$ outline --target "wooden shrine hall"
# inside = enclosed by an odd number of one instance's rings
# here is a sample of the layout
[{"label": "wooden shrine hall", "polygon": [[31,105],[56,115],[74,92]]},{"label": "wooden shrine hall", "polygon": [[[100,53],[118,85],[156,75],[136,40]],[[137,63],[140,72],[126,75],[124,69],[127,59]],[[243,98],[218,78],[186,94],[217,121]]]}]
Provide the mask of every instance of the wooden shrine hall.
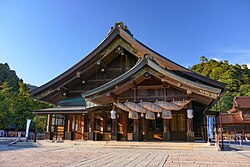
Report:
[{"label": "wooden shrine hall", "polygon": [[175,63],[149,48],[133,37],[127,26],[121,22],[117,22],[111,29],[104,40],[92,51],[76,64],[62,74],[32,91],[31,94],[34,98],[54,104],[54,108],[41,109],[33,112],[37,115],[47,115],[47,130],[45,133],[45,138],[51,140],[86,140],[107,141],[111,140],[126,141],[193,141],[196,139],[204,139],[206,136],[204,128],[204,123],[206,119],[206,113],[218,100],[225,92],[225,84],[197,74]]}]

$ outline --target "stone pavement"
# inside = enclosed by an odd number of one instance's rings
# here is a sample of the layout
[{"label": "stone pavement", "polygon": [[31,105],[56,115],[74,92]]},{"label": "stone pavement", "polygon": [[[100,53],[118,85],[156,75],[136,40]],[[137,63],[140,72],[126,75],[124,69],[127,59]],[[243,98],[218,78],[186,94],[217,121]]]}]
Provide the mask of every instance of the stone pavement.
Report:
[{"label": "stone pavement", "polygon": [[231,167],[239,166],[241,167],[250,166],[250,151],[233,151],[229,152],[225,151],[183,150],[173,150],[145,149],[139,149],[105,148],[65,145],[65,143],[61,143],[61,145],[55,144],[41,144],[36,147],[18,146],[6,146],[0,145],[0,166],[70,166],[68,167],[85,166],[97,167],[99,166],[106,167],[110,166],[119,167],[127,166],[125,167],[142,166],[140,167],[149,166],[155,167],[168,166],[209,166]]}]

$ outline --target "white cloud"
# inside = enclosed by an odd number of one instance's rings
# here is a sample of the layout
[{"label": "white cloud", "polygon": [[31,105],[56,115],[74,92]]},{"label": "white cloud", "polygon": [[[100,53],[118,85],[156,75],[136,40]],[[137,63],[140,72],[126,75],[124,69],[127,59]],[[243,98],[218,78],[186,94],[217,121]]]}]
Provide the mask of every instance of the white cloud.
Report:
[{"label": "white cloud", "polygon": [[248,69],[250,69],[250,63],[245,64],[247,65]]},{"label": "white cloud", "polygon": [[218,62],[223,60],[220,58],[212,57],[214,58],[209,58],[212,59]]},{"label": "white cloud", "polygon": [[242,49],[243,48],[233,47],[229,47],[227,48],[222,48],[215,50],[207,50],[206,53],[204,53],[202,54],[207,55],[208,58],[213,59],[217,61],[221,61],[228,60],[230,64],[237,64],[241,65],[243,64],[247,64],[249,69],[250,69],[250,49],[246,48]]}]

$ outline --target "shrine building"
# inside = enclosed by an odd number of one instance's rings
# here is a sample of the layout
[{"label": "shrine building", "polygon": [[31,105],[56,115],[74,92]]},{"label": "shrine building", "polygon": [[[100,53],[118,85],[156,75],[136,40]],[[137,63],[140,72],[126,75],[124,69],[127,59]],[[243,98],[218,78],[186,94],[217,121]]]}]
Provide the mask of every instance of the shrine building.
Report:
[{"label": "shrine building", "polygon": [[45,139],[54,140],[83,140],[106,141],[114,140],[121,141],[190,141],[201,139],[206,139],[206,116],[210,109],[219,99],[225,92],[225,84],[200,75],[170,60],[156,52],[136,39],[126,26],[121,22],[117,22],[111,29],[103,41],[93,50],[75,65],[57,77],[30,92],[31,96],[39,100],[54,104],[54,108],[41,109],[33,112],[37,115],[47,115],[47,126],[45,134]]},{"label": "shrine building", "polygon": [[222,121],[224,136],[228,136],[228,135],[232,137],[235,134],[239,133],[249,138],[250,136],[250,96],[238,96],[236,97],[235,98],[234,96],[232,109],[231,109],[226,113],[222,113]]}]

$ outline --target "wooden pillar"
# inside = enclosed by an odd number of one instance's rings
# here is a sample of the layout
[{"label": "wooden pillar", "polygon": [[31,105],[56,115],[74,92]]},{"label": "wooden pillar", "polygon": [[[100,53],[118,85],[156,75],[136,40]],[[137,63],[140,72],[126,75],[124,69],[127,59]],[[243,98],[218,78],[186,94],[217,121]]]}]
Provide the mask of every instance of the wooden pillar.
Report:
[{"label": "wooden pillar", "polygon": [[47,119],[46,128],[46,132],[49,132],[49,128],[50,118],[50,114],[47,114]]},{"label": "wooden pillar", "polygon": [[102,120],[103,124],[102,122],[103,129],[103,133],[104,132],[106,131],[106,127],[107,115],[105,111],[104,110],[102,114],[103,116],[103,122]]},{"label": "wooden pillar", "polygon": [[115,119],[112,119],[112,129],[111,136],[111,140],[117,140],[117,134],[118,136],[117,131],[117,117],[118,113],[116,113],[116,115]]},{"label": "wooden pillar", "polygon": [[51,140],[51,123],[52,119],[51,114],[47,114],[47,119],[46,123],[47,121],[46,126],[45,138],[43,139],[50,140]]},{"label": "wooden pillar", "polygon": [[36,114],[36,120],[35,133],[34,142],[36,142],[37,133],[38,121],[38,114]]},{"label": "wooden pillar", "polygon": [[223,134],[222,119],[221,109],[220,98],[219,98],[218,102],[219,106],[219,110],[220,122],[220,128],[221,142],[221,149],[224,149],[224,145]]},{"label": "wooden pillar", "polygon": [[123,111],[122,116],[122,123],[123,131],[122,136],[122,140],[125,140],[126,142],[127,138],[127,125],[128,117],[128,113]]},{"label": "wooden pillar", "polygon": [[134,119],[134,126],[133,139],[135,141],[139,141],[139,119]]},{"label": "wooden pillar", "polygon": [[112,119],[112,131],[114,134],[115,130],[115,119]]},{"label": "wooden pillar", "polygon": [[71,118],[70,120],[71,116],[72,115],[67,115],[66,119],[67,117],[67,132],[71,132],[70,128],[71,129],[72,129],[71,124]]},{"label": "wooden pillar", "polygon": [[64,141],[66,139],[67,131],[68,123],[67,125],[67,120],[68,114],[64,114],[64,123],[63,136]]},{"label": "wooden pillar", "polygon": [[93,140],[94,142],[95,138],[94,131],[94,124],[95,126],[94,122],[95,123],[94,119],[95,121],[95,117],[94,113],[91,113],[90,116],[90,123],[89,132],[87,134],[87,140]]},{"label": "wooden pillar", "polygon": [[73,115],[72,113],[69,120],[70,128],[69,126],[70,132],[70,139],[73,140],[75,139],[75,131],[76,117],[75,112]]},{"label": "wooden pillar", "polygon": [[95,121],[95,115],[93,114],[91,114],[90,121],[90,132],[94,132],[95,123],[94,119]]},{"label": "wooden pillar", "polygon": [[187,131],[189,132],[193,132],[193,119],[187,118]]},{"label": "wooden pillar", "polygon": [[170,141],[170,120],[168,119],[163,119],[163,125],[164,129],[163,136],[163,141]]},{"label": "wooden pillar", "polygon": [[71,125],[71,121],[72,115],[70,114],[65,114],[65,122],[64,129],[65,127],[64,131],[65,135],[64,133],[64,139],[67,140],[71,140],[72,139],[71,136],[71,128],[72,130]]},{"label": "wooden pillar", "polygon": [[[193,118],[188,118],[188,116],[186,117],[187,121],[187,136],[186,134],[187,138],[187,141],[190,142],[194,142],[195,138],[194,139],[193,124]],[[192,110],[192,104],[191,102],[188,106],[189,110],[188,108],[187,112],[190,110]],[[193,116],[195,111],[193,109],[192,114]]]},{"label": "wooden pillar", "polygon": [[84,114],[81,114],[81,125],[80,125],[82,132],[81,136],[83,136],[81,138],[83,141],[84,137]]},{"label": "wooden pillar", "polygon": [[191,118],[187,118],[187,141],[189,142],[193,142],[194,140],[193,124],[193,119]]},{"label": "wooden pillar", "polygon": [[88,132],[88,115],[86,114],[84,114],[84,132]]},{"label": "wooden pillar", "polygon": [[76,126],[77,114],[75,112],[74,117],[74,124],[73,135],[73,139],[74,141],[77,137],[76,136]]},{"label": "wooden pillar", "polygon": [[73,121],[74,123],[73,118],[74,114],[69,114],[68,117],[68,130],[67,128],[68,132],[68,137],[66,137],[70,140],[74,140],[73,135],[74,135],[73,128]]}]

